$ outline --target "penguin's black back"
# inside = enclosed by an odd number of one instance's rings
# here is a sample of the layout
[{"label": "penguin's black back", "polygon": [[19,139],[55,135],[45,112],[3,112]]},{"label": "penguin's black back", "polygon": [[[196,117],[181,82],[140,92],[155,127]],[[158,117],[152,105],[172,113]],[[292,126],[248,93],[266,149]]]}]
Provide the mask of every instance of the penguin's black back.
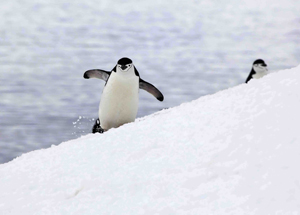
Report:
[{"label": "penguin's black back", "polygon": [[247,83],[252,79],[254,74],[256,74],[256,72],[252,69],[254,68],[252,68],[249,75],[248,76],[245,82],[246,83]]}]

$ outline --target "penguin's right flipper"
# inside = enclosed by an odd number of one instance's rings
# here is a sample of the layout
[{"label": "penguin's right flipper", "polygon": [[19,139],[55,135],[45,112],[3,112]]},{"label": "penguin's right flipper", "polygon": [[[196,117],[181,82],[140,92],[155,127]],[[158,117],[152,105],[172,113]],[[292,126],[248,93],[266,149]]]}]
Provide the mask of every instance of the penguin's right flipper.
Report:
[{"label": "penguin's right flipper", "polygon": [[164,96],[163,95],[156,87],[140,78],[139,81],[139,88],[144,90],[148,92],[158,99],[159,101],[163,101],[164,100]]},{"label": "penguin's right flipper", "polygon": [[86,79],[93,78],[101,79],[105,81],[107,81],[108,77],[109,77],[111,72],[106,71],[98,69],[91,69],[93,70],[89,70],[85,72],[83,77]]}]

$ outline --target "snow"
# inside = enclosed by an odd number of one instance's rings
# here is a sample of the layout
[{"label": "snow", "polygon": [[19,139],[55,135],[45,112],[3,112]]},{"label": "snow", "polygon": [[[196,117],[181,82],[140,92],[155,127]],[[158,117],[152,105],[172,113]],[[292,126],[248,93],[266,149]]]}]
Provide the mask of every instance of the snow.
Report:
[{"label": "snow", "polygon": [[248,84],[244,84],[168,109],[158,112],[102,134],[90,134],[77,139],[65,142],[47,149],[34,151],[23,155],[8,163],[0,165],[0,214],[26,215],[41,214],[61,215],[72,214],[232,214],[300,214],[300,174],[299,170],[300,156],[300,84],[300,65],[298,67],[270,74],[258,80],[251,80]]}]

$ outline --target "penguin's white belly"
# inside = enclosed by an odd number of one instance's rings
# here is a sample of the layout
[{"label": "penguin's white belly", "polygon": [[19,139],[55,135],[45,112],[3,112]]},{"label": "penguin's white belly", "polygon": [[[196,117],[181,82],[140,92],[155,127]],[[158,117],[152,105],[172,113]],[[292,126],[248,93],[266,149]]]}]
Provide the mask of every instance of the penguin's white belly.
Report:
[{"label": "penguin's white belly", "polygon": [[101,127],[105,130],[112,128],[116,128],[126,123],[133,122],[136,117],[138,109],[138,104],[139,78],[136,76],[129,78],[125,78],[121,76],[115,75],[117,74],[112,74],[107,83],[103,91],[99,107],[99,116]]}]

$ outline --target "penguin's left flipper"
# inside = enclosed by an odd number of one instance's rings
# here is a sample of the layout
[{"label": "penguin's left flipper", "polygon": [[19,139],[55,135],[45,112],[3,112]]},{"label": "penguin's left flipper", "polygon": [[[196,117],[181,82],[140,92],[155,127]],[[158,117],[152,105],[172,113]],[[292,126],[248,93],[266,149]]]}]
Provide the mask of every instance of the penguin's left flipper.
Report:
[{"label": "penguin's left flipper", "polygon": [[105,71],[106,70],[95,69],[91,69],[93,70],[89,70],[85,72],[83,77],[86,79],[94,78],[101,79],[105,81],[107,81],[108,77],[109,77],[111,72]]},{"label": "penguin's left flipper", "polygon": [[164,96],[163,95],[156,87],[140,78],[139,81],[139,88],[144,90],[151,94],[155,97],[160,101],[163,101],[164,100]]}]

